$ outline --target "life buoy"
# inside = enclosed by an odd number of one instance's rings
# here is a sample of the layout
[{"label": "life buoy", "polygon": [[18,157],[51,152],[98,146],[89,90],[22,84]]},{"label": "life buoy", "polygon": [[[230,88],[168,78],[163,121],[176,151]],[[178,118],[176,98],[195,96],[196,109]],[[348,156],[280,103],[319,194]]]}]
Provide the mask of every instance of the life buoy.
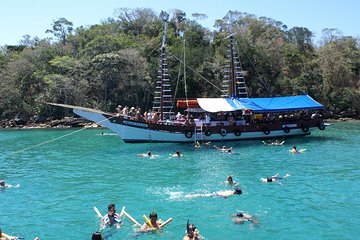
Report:
[{"label": "life buoy", "polygon": [[320,130],[325,130],[325,124],[324,123],[320,123],[318,127]]},{"label": "life buoy", "polygon": [[265,135],[269,135],[270,134],[270,130],[267,128],[263,128],[263,131]]},{"label": "life buoy", "polygon": [[227,130],[223,128],[220,130],[220,135],[224,137],[225,136],[227,135]]},{"label": "life buoy", "polygon": [[290,128],[286,126],[283,128],[283,129],[285,133],[289,133],[290,132]]},{"label": "life buoy", "polygon": [[188,130],[186,130],[185,133],[186,138],[191,138],[193,135],[192,131]]},{"label": "life buoy", "polygon": [[234,135],[238,137],[241,135],[241,131],[239,130],[234,130]]},{"label": "life buoy", "polygon": [[210,129],[206,129],[205,132],[206,137],[207,136],[211,136],[212,133]]},{"label": "life buoy", "polygon": [[304,133],[305,131],[305,133],[309,131],[309,127],[304,125],[301,127],[301,128]]}]

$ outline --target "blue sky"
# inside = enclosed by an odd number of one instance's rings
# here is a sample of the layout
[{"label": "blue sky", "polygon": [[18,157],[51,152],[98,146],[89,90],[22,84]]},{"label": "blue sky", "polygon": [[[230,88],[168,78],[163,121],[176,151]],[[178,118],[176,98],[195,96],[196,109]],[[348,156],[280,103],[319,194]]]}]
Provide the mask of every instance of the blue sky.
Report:
[{"label": "blue sky", "polygon": [[199,20],[200,24],[211,29],[216,19],[220,19],[224,17],[229,10],[235,10],[250,13],[259,17],[264,16],[280,21],[287,25],[289,29],[294,26],[307,28],[315,34],[315,42],[321,37],[321,31],[325,28],[334,28],[338,29],[346,36],[360,37],[360,29],[358,25],[360,21],[360,1],[356,0],[344,0],[340,1],[322,0],[224,0],[220,1],[210,0],[183,0],[179,1],[163,0],[66,0],[56,1],[48,0],[0,0],[0,46],[16,44],[27,34],[33,37],[37,36],[41,38],[49,37],[52,35],[44,33],[47,29],[51,29],[53,21],[61,17],[65,17],[69,21],[73,22],[74,27],[87,26],[100,23],[110,17],[115,17],[114,10],[122,7],[133,8],[150,8],[159,13],[161,10],[168,11],[175,9],[179,9],[185,11],[189,19],[192,13],[203,13],[209,17],[205,20]]}]

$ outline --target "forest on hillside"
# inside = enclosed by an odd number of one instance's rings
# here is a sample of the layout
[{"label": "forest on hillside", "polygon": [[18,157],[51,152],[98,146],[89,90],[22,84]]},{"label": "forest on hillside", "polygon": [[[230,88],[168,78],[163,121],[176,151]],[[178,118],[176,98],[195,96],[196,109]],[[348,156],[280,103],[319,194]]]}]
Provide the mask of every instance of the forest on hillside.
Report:
[{"label": "forest on hillside", "polygon": [[[138,8],[136,9],[119,9],[117,18],[109,18],[100,24],[74,29],[71,19],[60,18],[49,24],[49,38],[41,39],[25,35],[19,44],[14,46],[2,46],[0,52],[0,119],[22,118],[25,122],[37,116],[59,119],[72,113],[68,110],[43,104],[47,102],[61,103],[95,108],[111,112],[119,105],[138,106],[145,110],[150,109],[152,105],[158,69],[163,22],[160,15],[151,9]],[[170,14],[167,34],[168,62],[173,94],[177,87],[176,98],[220,97],[220,93],[215,86],[220,86],[223,76],[222,71],[226,54],[229,25],[234,35],[242,66],[246,73],[245,79],[250,97],[262,97],[307,94],[333,112],[350,111],[360,115],[360,39],[350,36],[343,36],[338,29],[324,29],[319,45],[313,42],[313,33],[304,27],[287,28],[286,24],[273,19],[230,10],[223,18],[215,21],[215,31],[211,31],[193,19],[200,19],[203,14],[193,14],[193,18],[188,18],[185,12],[177,10]],[[186,55],[186,73],[179,68],[179,59]]]}]

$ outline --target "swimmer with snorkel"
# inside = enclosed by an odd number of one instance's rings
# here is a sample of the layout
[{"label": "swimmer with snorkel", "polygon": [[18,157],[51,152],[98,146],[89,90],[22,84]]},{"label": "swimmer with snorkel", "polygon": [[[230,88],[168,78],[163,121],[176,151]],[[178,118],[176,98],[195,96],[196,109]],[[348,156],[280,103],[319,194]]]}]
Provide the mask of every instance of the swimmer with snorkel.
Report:
[{"label": "swimmer with snorkel", "polygon": [[189,220],[187,221],[186,236],[184,236],[183,240],[199,240],[203,238],[199,235],[199,231],[195,225],[191,223],[192,224],[189,224]]}]

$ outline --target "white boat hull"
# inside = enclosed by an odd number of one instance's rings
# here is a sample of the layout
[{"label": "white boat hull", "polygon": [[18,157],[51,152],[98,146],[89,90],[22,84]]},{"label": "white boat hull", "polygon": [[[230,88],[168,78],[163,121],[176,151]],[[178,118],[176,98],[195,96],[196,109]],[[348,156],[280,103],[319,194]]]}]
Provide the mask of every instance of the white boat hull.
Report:
[{"label": "white boat hull", "polygon": [[109,129],[115,133],[126,142],[183,142],[210,141],[216,142],[217,141],[236,141],[240,140],[263,139],[309,135],[312,130],[319,129],[316,127],[309,127],[309,130],[305,132],[300,128],[296,128],[292,129],[287,133],[282,130],[274,130],[266,134],[260,129],[258,131],[242,132],[240,136],[237,136],[233,133],[228,133],[224,136],[219,133],[213,133],[209,136],[204,135],[203,129],[197,129],[196,134],[194,128],[190,137],[185,136],[184,132],[177,132],[161,131],[148,128],[148,123],[143,123],[130,121],[125,124],[113,123],[110,119],[99,113],[83,111],[83,110],[74,109],[74,113],[82,117],[99,124]]}]

